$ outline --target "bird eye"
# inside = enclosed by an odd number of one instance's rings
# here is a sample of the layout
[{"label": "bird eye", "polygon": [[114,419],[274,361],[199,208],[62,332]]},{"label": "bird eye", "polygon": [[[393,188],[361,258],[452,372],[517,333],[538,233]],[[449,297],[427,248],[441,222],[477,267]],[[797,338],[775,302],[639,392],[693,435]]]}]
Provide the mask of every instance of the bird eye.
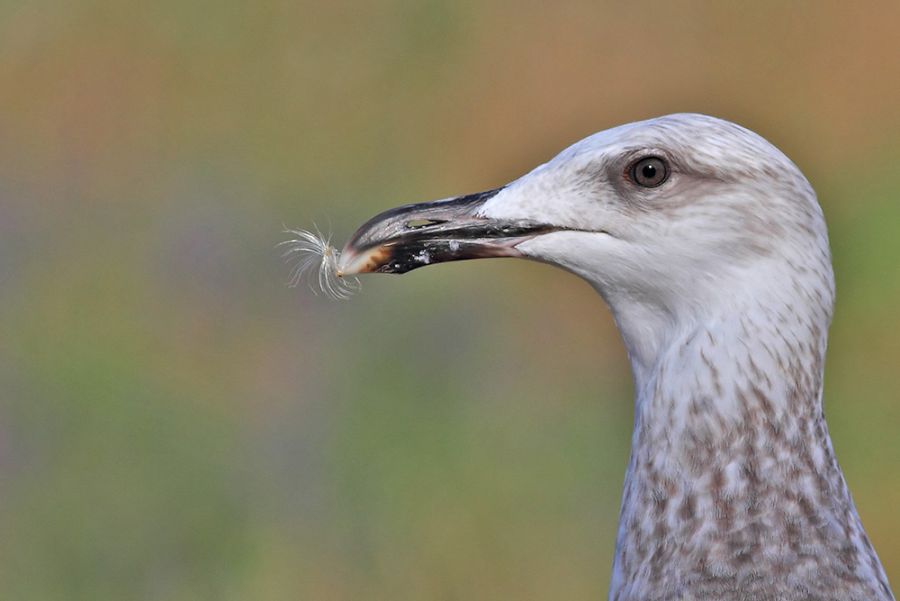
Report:
[{"label": "bird eye", "polygon": [[666,181],[669,175],[669,168],[667,163],[662,159],[658,157],[645,157],[634,162],[630,169],[630,177],[632,181],[643,187],[652,188],[659,186]]}]

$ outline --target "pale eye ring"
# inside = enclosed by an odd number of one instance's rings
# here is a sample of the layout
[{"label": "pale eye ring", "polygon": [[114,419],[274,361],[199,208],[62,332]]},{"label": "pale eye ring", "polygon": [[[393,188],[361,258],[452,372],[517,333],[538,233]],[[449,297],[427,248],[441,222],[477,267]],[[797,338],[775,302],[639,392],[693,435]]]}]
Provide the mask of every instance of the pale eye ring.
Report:
[{"label": "pale eye ring", "polygon": [[660,186],[668,179],[670,171],[668,163],[662,158],[655,156],[651,156],[638,159],[632,163],[628,171],[628,175],[632,181],[640,186],[648,188],[654,188]]}]

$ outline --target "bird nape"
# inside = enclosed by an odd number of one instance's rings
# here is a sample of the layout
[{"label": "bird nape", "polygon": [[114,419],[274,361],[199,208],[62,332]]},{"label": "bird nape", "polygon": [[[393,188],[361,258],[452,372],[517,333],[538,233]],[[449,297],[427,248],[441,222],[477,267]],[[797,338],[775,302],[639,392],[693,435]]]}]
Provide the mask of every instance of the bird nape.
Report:
[{"label": "bird nape", "polygon": [[487,257],[521,257],[557,265],[587,280],[609,305],[628,350],[636,388],[634,434],[624,487],[609,599],[645,601],[679,599],[754,600],[893,600],[885,573],[867,537],[833,451],[822,408],[823,366],[835,292],[826,226],[813,189],[797,167],[765,139],[733,123],[697,114],[677,114],[618,127],[587,137],[515,181],[487,192],[391,209],[369,220],[350,238],[336,266],[338,275],[405,272],[439,262]]}]

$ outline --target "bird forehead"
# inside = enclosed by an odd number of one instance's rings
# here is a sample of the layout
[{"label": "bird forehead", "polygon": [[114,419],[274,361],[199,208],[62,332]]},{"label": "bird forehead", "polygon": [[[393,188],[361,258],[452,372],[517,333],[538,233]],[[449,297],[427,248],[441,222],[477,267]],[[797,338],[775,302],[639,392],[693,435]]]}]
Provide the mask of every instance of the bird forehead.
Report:
[{"label": "bird forehead", "polygon": [[751,173],[779,170],[794,170],[793,164],[776,148],[760,136],[736,124],[709,116],[696,114],[674,114],[611,128],[592,135],[574,144],[552,159],[549,164],[562,171],[578,168],[589,162],[609,162],[646,152],[666,155],[684,170],[725,180]]}]

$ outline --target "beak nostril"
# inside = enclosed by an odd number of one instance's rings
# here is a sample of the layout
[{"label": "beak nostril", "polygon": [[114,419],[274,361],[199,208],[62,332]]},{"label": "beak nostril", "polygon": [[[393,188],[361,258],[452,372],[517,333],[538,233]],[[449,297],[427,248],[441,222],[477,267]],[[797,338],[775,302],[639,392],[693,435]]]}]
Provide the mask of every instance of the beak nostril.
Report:
[{"label": "beak nostril", "polygon": [[417,218],[405,222],[404,224],[405,228],[413,230],[422,228],[434,225],[439,225],[448,221],[446,220],[433,219],[423,218]]}]

